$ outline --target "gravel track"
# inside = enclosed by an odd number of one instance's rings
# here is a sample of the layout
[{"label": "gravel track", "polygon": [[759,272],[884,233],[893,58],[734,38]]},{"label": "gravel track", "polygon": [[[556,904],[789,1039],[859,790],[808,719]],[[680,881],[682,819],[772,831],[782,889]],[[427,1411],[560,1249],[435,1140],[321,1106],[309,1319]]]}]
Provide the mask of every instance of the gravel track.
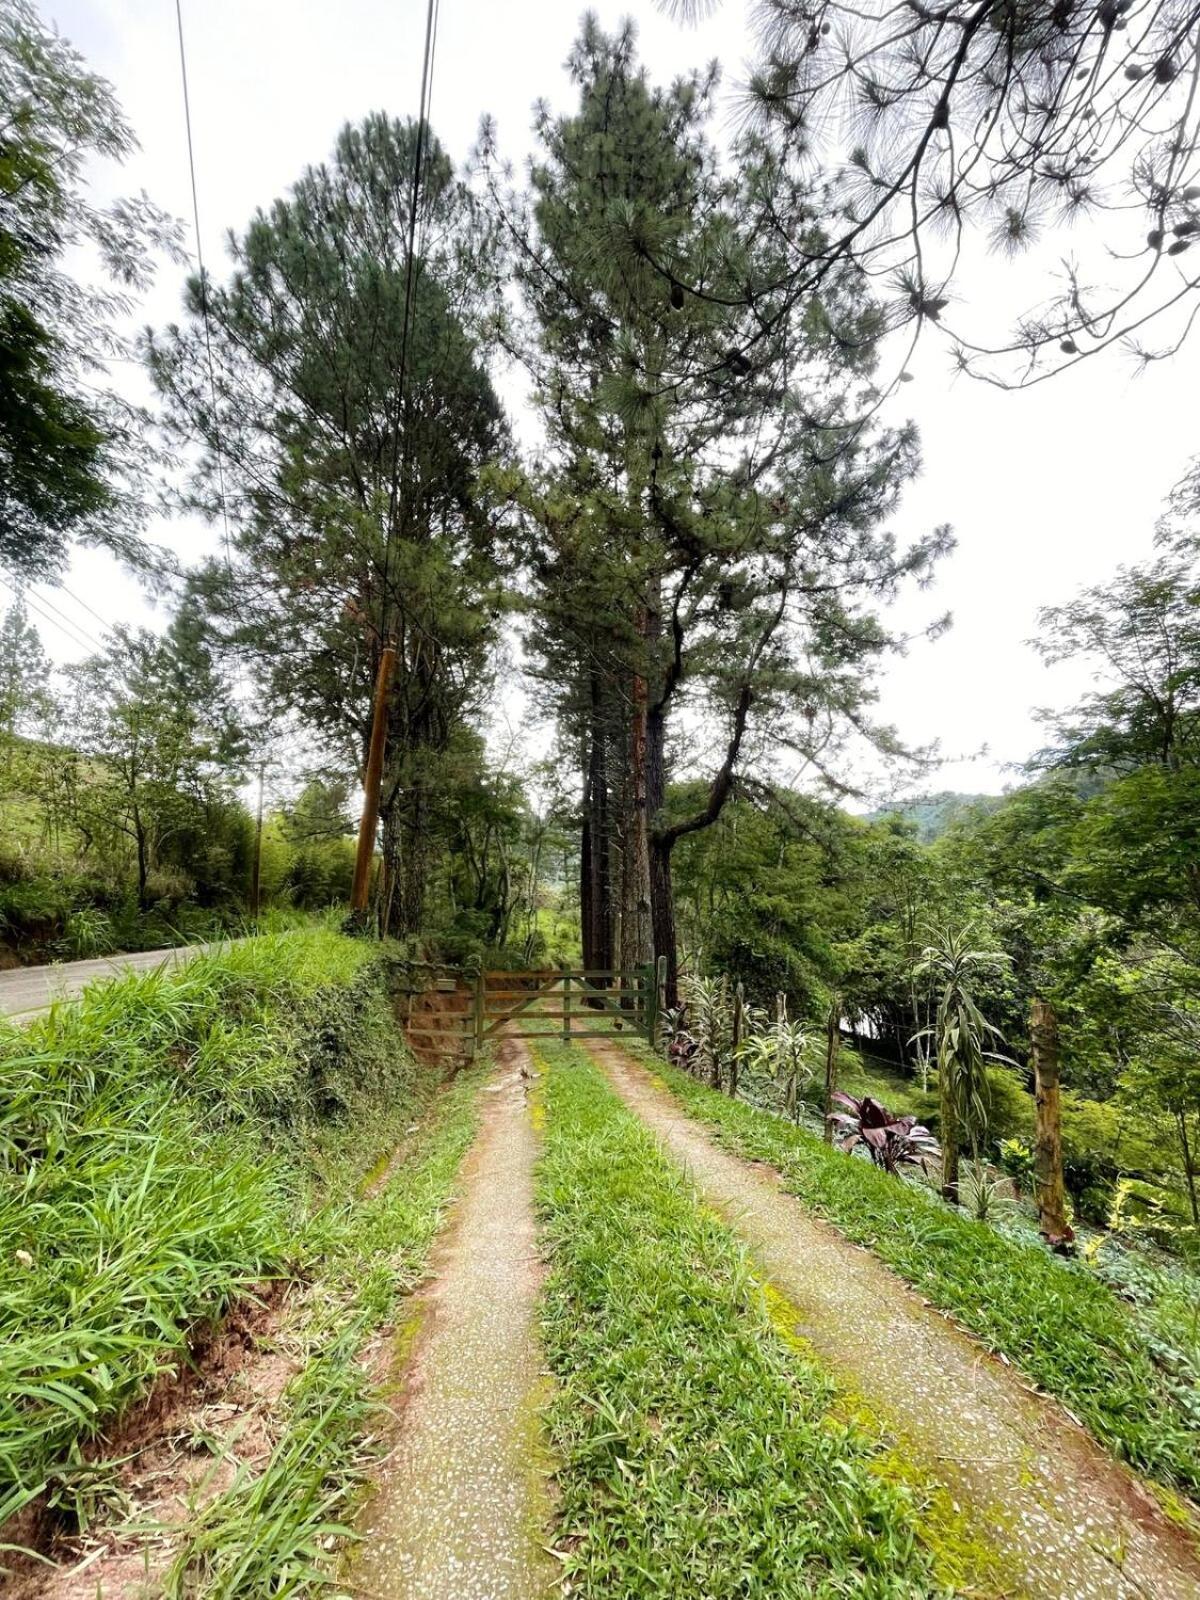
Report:
[{"label": "gravel track", "polygon": [[547,1594],[559,1571],[545,1551],[550,1509],[540,1418],[547,1383],[536,1338],[535,1309],[543,1271],[538,1258],[532,1189],[536,1142],[527,1098],[529,1055],[517,1041],[502,1041],[500,1073],[484,1090],[484,1121],[459,1183],[461,1196],[433,1264],[433,1278],[417,1309],[421,1331],[400,1377],[399,1422],[395,1447],[381,1469],[359,1530],[363,1538],[339,1587],[362,1600],[533,1600]]},{"label": "gravel track", "polygon": [[927,1304],[868,1251],[854,1245],[783,1191],[777,1173],[724,1151],[621,1047],[600,1042],[589,1047],[621,1097],[657,1134],[667,1151],[688,1170],[702,1199],[719,1211],[746,1243],[768,1281],[796,1310],[794,1332],[809,1342],[834,1376],[865,1407],[922,1473],[947,1487],[973,1536],[995,1552],[1012,1581],[993,1590],[998,1594],[1024,1593],[1042,1600],[1196,1600],[1200,1595],[1200,1560],[1187,1535],[1170,1523],[1149,1492],[1049,1400]]}]

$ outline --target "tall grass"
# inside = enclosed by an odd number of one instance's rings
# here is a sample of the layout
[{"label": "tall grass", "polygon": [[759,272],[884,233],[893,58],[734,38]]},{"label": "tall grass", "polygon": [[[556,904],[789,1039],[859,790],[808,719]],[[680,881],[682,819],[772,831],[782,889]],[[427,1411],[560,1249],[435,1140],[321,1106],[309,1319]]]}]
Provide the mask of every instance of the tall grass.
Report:
[{"label": "tall grass", "polygon": [[407,1098],[411,1076],[369,948],[322,929],[248,941],[198,958],[181,970],[129,977],[91,989],[78,1005],[61,1005],[26,1029],[0,1032],[0,1523],[39,1494],[86,1517],[85,1446],[184,1353],[193,1323],[219,1314],[230,1298],[261,1279],[291,1270],[305,1247],[302,1225],[318,1179],[319,1130],[330,1121],[362,1116],[365,1145],[380,1121],[371,1108]]},{"label": "tall grass", "polygon": [[228,1490],[194,1510],[162,1590],[172,1600],[202,1595],[207,1600],[254,1600],[319,1590],[337,1583],[337,1560],[330,1547],[348,1535],[349,1509],[365,1478],[370,1457],[379,1455],[387,1438],[380,1397],[372,1393],[370,1372],[359,1357],[368,1334],[393,1314],[398,1302],[419,1280],[475,1128],[480,1071],[467,1070],[439,1098],[406,1151],[406,1157],[367,1198],[359,1198],[346,1186],[359,1165],[346,1159],[348,1139],[331,1149],[329,1201],[316,1221],[313,1242],[321,1254],[321,1273],[290,1336],[302,1346],[302,1367],[283,1397],[283,1423],[269,1460],[258,1471],[240,1467]]}]

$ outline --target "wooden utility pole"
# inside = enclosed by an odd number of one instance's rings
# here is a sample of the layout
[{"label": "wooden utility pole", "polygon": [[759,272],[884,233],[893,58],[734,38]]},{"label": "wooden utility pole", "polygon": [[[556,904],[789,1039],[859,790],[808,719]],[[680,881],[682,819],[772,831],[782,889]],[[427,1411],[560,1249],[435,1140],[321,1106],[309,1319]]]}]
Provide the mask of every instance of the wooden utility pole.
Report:
[{"label": "wooden utility pole", "polygon": [[1035,1080],[1036,1126],[1034,1157],[1034,1184],[1041,1232],[1052,1247],[1060,1249],[1070,1244],[1074,1236],[1066,1217],[1061,1136],[1061,1113],[1058,1022],[1054,1009],[1044,1001],[1034,999],[1031,1009],[1032,1056]]},{"label": "wooden utility pole", "polygon": [[379,815],[382,777],[386,740],[388,701],[396,658],[396,650],[390,643],[382,650],[375,687],[367,765],[364,780],[364,803],[360,823],[351,899],[351,916],[358,923],[365,924],[369,897],[371,872]]},{"label": "wooden utility pole", "polygon": [[261,861],[263,822],[265,769],[266,763],[265,759],[259,762],[259,777],[257,811],[251,887],[251,917],[256,923],[260,915],[261,903]]},{"label": "wooden utility pole", "polygon": [[837,1074],[840,1045],[840,1031],[841,1007],[840,996],[835,996],[831,1002],[827,1020],[825,1064],[825,1084],[823,1138],[826,1143],[833,1144],[833,1126],[829,1119],[833,1104],[832,1097],[837,1088]]}]

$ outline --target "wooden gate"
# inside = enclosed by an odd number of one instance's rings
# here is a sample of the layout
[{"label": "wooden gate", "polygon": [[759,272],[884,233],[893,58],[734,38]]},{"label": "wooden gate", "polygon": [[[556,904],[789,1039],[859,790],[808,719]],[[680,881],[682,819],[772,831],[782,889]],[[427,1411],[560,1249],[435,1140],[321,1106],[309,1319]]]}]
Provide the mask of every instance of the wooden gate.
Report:
[{"label": "wooden gate", "polygon": [[416,1047],[471,1058],[502,1030],[506,1036],[525,1039],[556,1038],[562,1041],[640,1035],[654,1042],[658,1023],[659,999],[654,967],[620,970],[559,969],[467,972],[451,969],[413,970],[406,991],[405,1022],[409,1039]]}]

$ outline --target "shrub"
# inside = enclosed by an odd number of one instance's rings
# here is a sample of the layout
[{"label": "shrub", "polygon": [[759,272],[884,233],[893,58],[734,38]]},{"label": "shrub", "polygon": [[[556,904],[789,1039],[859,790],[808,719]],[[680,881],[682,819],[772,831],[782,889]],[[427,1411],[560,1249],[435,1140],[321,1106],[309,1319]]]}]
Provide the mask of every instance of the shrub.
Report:
[{"label": "shrub", "polygon": [[914,1116],[895,1117],[879,1102],[868,1096],[859,1099],[837,1090],[831,1098],[845,1110],[828,1114],[828,1120],[834,1128],[842,1150],[849,1153],[861,1144],[868,1152],[873,1162],[894,1175],[902,1165],[920,1166],[923,1171],[941,1158],[940,1148],[927,1127],[917,1122]]}]

